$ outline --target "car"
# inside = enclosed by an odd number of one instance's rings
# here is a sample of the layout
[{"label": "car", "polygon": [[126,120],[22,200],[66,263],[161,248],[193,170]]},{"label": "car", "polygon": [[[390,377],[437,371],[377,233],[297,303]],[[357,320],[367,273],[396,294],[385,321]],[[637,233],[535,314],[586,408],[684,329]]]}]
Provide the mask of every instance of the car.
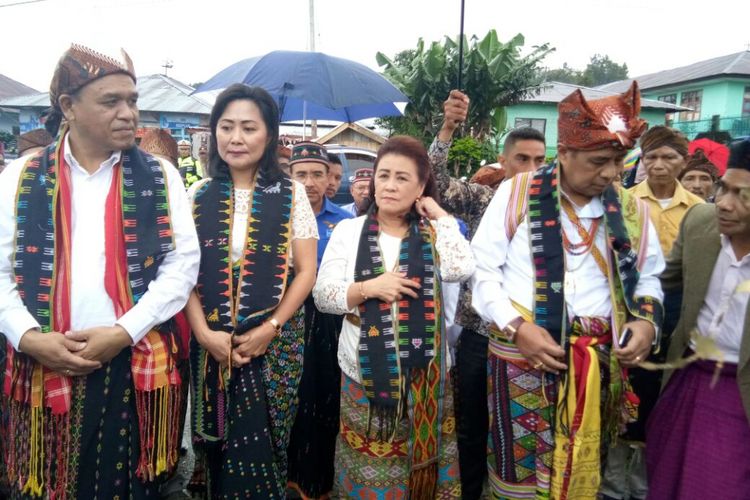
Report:
[{"label": "car", "polygon": [[366,168],[373,169],[376,157],[376,152],[361,148],[335,144],[331,145],[326,144],[325,147],[329,156],[337,156],[341,161],[343,172],[342,181],[338,191],[332,201],[338,205],[342,205],[350,203],[354,200],[350,193],[350,187],[355,171],[359,169]]}]

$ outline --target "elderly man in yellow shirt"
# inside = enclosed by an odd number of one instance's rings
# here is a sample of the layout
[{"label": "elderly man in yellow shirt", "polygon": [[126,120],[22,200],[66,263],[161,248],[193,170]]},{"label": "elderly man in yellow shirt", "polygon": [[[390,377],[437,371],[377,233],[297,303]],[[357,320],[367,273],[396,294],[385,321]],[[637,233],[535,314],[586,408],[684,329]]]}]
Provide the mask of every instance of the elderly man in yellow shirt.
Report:
[{"label": "elderly man in yellow shirt", "polygon": [[649,207],[651,219],[659,236],[661,246],[665,256],[669,254],[673,243],[677,237],[681,221],[688,209],[694,205],[705,202],[702,198],[686,190],[676,178],[686,165],[688,157],[688,139],[679,132],[664,126],[654,126],[641,137],[642,160],[647,174],[647,180],[630,189],[633,194],[644,201]]},{"label": "elderly man in yellow shirt", "polygon": [[[664,126],[654,126],[641,137],[642,160],[647,179],[629,190],[649,206],[650,218],[656,230],[664,256],[669,255],[673,244],[677,237],[682,219],[690,207],[705,201],[701,198],[685,189],[677,178],[686,165],[688,157],[688,140],[680,132]],[[630,379],[634,390],[641,400],[638,420],[628,426],[618,445],[610,450],[601,489],[604,500],[624,498],[628,490],[632,499],[646,498],[647,482],[645,464],[642,456],[645,439],[645,423],[657,399],[661,382],[661,372],[647,372],[638,368],[630,370]],[[680,297],[666,296],[664,301],[665,313],[663,339],[668,339],[674,326],[669,320],[679,317]],[[667,350],[663,348],[660,356],[664,356]],[[662,360],[657,356],[655,360]]]}]

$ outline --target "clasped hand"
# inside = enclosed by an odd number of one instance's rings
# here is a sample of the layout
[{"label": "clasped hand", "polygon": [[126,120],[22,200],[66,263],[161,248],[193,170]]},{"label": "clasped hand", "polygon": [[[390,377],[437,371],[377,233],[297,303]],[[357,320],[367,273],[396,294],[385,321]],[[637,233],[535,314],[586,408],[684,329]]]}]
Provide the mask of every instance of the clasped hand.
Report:
[{"label": "clasped hand", "polygon": [[224,367],[228,366],[230,359],[233,366],[241,366],[250,362],[252,358],[259,357],[265,354],[270,343],[277,334],[274,328],[269,322],[265,322],[242,335],[233,336],[229,333],[217,330],[210,330],[200,333],[195,332],[197,340],[212,357],[217,362]]},{"label": "clasped hand", "polygon": [[62,334],[55,332],[45,334],[35,330],[29,330],[23,335],[19,344],[20,351],[29,355],[46,367],[59,373],[70,376],[79,376],[86,375],[101,367],[105,363],[110,361],[126,347],[131,345],[131,337],[122,327],[116,325],[111,327],[95,327],[77,331],[69,331]]}]

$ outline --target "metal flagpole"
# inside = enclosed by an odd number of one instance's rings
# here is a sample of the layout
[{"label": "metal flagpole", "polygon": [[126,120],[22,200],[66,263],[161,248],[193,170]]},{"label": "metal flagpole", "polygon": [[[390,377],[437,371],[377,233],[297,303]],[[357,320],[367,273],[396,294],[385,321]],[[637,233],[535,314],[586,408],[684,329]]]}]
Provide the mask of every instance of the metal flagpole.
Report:
[{"label": "metal flagpole", "polygon": [[457,90],[462,90],[462,79],[463,65],[464,33],[464,24],[465,4],[465,0],[461,0],[460,26],[459,41],[458,71],[457,82]]},{"label": "metal flagpole", "polygon": [[[309,0],[309,36],[310,52],[315,52],[315,19],[314,0]],[[317,136],[317,121],[312,119],[311,126],[311,139],[316,138]],[[305,118],[306,120],[306,111],[307,105],[306,101],[304,104]],[[306,128],[306,121],[304,124]]]}]

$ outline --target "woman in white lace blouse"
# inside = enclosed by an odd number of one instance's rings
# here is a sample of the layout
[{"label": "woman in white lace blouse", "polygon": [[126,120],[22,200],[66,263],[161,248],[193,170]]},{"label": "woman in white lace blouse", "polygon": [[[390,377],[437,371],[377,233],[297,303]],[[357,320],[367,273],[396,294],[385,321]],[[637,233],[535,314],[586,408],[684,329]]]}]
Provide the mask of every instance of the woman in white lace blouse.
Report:
[{"label": "woman in white lace blouse", "polygon": [[341,431],[337,448],[337,476],[341,494],[348,497],[389,498],[393,497],[436,498],[460,491],[453,419],[451,387],[448,378],[449,359],[441,305],[440,283],[466,280],[474,270],[474,260],[467,240],[461,235],[456,220],[445,212],[435,200],[438,196],[426,151],[418,140],[407,137],[393,137],[380,148],[370,189],[374,199],[367,215],[340,222],[334,230],[322,261],[313,293],[317,307],[324,312],[346,315],[340,336],[338,358],[342,370]]},{"label": "woman in white lace blouse", "polygon": [[303,186],[289,179],[279,168],[276,152],[279,116],[273,97],[258,87],[233,85],[219,95],[210,117],[211,139],[209,154],[209,178],[191,187],[194,217],[202,252],[198,284],[188,303],[187,314],[193,333],[191,352],[193,433],[207,470],[210,498],[229,497],[286,498],[286,448],[295,413],[302,358],[304,320],[301,305],[313,286],[316,271],[317,225]]}]

